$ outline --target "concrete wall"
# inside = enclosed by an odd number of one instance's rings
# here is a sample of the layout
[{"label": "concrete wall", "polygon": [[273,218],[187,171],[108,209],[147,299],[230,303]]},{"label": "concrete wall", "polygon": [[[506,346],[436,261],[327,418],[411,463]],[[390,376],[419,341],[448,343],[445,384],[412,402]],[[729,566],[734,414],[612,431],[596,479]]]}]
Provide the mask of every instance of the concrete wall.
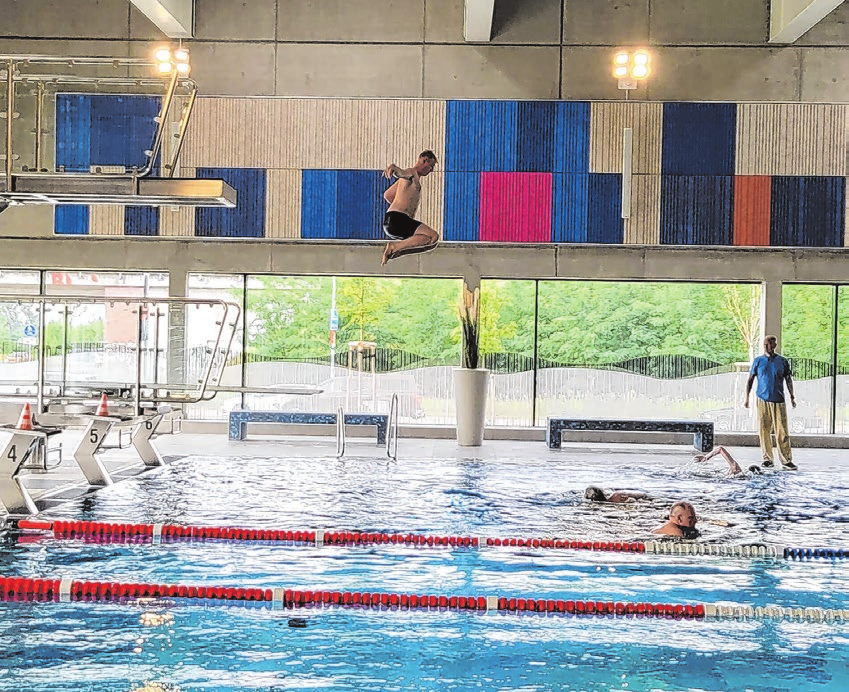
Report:
[{"label": "concrete wall", "polygon": [[[491,44],[467,45],[463,39],[463,0],[195,0],[195,38],[186,44],[192,49],[195,76],[205,95],[368,96],[427,98],[618,99],[622,96],[610,74],[611,49],[621,45],[645,45],[655,49],[654,75],[634,97],[653,100],[734,100],[832,102],[849,100],[849,5],[843,4],[791,46],[768,45],[770,0],[497,0]],[[0,53],[50,53],[146,56],[152,43],[164,38],[156,27],[126,0],[0,0]]]}]

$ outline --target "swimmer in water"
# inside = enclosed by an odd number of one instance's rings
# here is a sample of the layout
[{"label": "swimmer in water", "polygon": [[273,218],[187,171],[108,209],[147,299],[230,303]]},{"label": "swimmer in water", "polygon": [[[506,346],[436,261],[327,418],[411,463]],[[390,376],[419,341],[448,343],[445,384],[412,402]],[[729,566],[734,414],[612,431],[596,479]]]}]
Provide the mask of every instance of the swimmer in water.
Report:
[{"label": "swimmer in water", "polygon": [[[722,446],[717,446],[710,452],[706,454],[702,454],[694,456],[694,461],[699,462],[706,461],[718,455],[722,456],[729,466],[729,474],[733,476],[739,476],[746,475],[744,471],[726,448]],[[747,469],[750,474],[755,475],[760,475],[763,473],[758,465],[752,465]]]},{"label": "swimmer in water", "polygon": [[687,539],[696,539],[701,533],[695,528],[697,521],[696,511],[691,503],[681,501],[672,505],[667,522],[653,531],[654,534],[660,534],[681,537]]},{"label": "swimmer in water", "polygon": [[585,491],[585,498],[594,502],[621,503],[635,502],[636,500],[650,499],[646,493],[638,491],[631,491],[627,490],[613,491],[608,494],[601,488],[594,486],[589,486]]}]

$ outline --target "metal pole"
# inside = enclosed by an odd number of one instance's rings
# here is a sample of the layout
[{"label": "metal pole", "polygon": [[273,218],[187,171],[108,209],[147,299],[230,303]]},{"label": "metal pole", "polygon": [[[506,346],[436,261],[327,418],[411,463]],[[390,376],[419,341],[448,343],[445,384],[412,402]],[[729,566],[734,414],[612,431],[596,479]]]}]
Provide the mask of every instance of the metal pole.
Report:
[{"label": "metal pole", "polygon": [[39,414],[44,413],[44,386],[45,382],[46,352],[46,306],[45,301],[39,301],[39,322],[38,345],[38,386],[37,407]]},{"label": "metal pole", "polygon": [[136,352],[136,373],[134,399],[134,403],[135,415],[141,415],[141,407],[140,403],[141,397],[142,367],[142,341],[143,323],[144,317],[143,313],[146,303],[140,301],[138,309]]},{"label": "metal pole", "polygon": [[834,285],[833,335],[832,346],[832,376],[831,407],[831,422],[830,431],[832,435],[836,432],[837,385],[838,361],[838,334],[839,312],[839,287]]},{"label": "metal pole", "polygon": [[42,155],[42,151],[43,111],[44,83],[38,81],[37,86],[36,115],[35,130],[35,165],[36,171],[41,172],[43,168]]},{"label": "metal pole", "polygon": [[[242,282],[242,341],[241,345],[242,353],[241,361],[240,384],[242,387],[246,387],[247,359],[247,341],[248,337],[247,320],[247,274],[241,274]],[[246,394],[245,392],[240,392],[240,408],[244,410]]]},{"label": "metal pole", "polygon": [[11,192],[13,187],[12,182],[12,166],[13,146],[12,142],[13,130],[12,125],[14,114],[14,71],[15,63],[10,60],[7,64],[7,95],[6,124],[5,163],[6,191]]},{"label": "metal pole", "polygon": [[63,319],[63,332],[62,355],[62,364],[61,393],[64,394],[66,389],[67,379],[67,373],[68,359],[67,355],[68,349],[69,321],[69,313],[68,306],[64,304],[63,308],[64,312]]},{"label": "metal pole", "polygon": [[137,173],[137,177],[144,177],[150,174],[155,164],[155,161],[162,145],[162,140],[165,129],[167,117],[171,107],[178,80],[178,72],[174,69],[171,80],[168,87],[159,116],[157,119],[158,123],[149,157],[147,162],[143,168]]},{"label": "metal pole", "polygon": [[539,280],[534,280],[535,289],[534,310],[534,330],[533,353],[532,408],[532,426],[536,426],[536,411],[537,391],[538,369],[538,329],[539,307]]},{"label": "metal pole", "polygon": [[194,85],[182,113],[179,132],[177,136],[177,141],[169,162],[163,165],[164,172],[164,177],[173,177],[177,163],[184,141],[185,134],[198,91],[197,85]]}]

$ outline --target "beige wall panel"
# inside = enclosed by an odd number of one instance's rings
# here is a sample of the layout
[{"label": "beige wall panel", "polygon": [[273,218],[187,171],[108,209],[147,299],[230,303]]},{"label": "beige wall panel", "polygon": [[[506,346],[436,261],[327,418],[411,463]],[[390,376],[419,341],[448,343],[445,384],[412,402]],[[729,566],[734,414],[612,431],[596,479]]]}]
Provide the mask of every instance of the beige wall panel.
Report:
[{"label": "beige wall panel", "polygon": [[200,98],[197,103],[192,125],[184,148],[183,159],[186,165],[211,167],[306,168],[337,168],[382,169],[391,161],[403,166],[413,165],[420,150],[432,148],[441,160],[445,141],[445,102],[429,100],[278,99],[256,99]]},{"label": "beige wall panel", "polygon": [[195,219],[196,208],[192,207],[160,207],[160,226],[159,230],[160,236],[167,237],[194,237]]},{"label": "beige wall panel", "polygon": [[124,236],[124,221],[125,205],[89,205],[89,235],[97,235]]},{"label": "beige wall panel", "polygon": [[591,132],[590,171],[600,173],[621,173],[622,167],[623,129],[632,128],[633,156],[632,171],[636,174],[644,173],[657,174],[661,173],[661,145],[663,105],[658,103],[622,102],[618,103],[602,102],[593,102],[591,106]]},{"label": "beige wall panel", "polygon": [[281,96],[372,97],[420,97],[422,93],[422,45],[307,44],[290,44],[278,43],[276,47],[276,94]]},{"label": "beige wall panel", "polygon": [[847,115],[849,107],[841,105],[797,104],[739,104],[737,110],[736,175],[813,175],[842,176],[847,174]]},{"label": "beige wall panel", "polygon": [[433,172],[423,181],[421,203],[419,211],[416,215],[418,219],[438,232],[441,238],[443,234],[443,209],[444,187],[444,174],[440,172]]},{"label": "beige wall panel", "polygon": [[286,170],[272,169],[267,171],[266,223],[265,234],[266,238],[300,238],[301,232],[301,183],[302,175],[300,170]]},{"label": "beige wall panel", "polygon": [[[160,236],[173,237],[194,237],[195,219],[196,208],[192,207],[160,207],[160,223],[159,232]],[[184,177],[195,177],[196,172],[193,168],[181,167],[181,175]]]},{"label": "beige wall panel", "polygon": [[632,179],[632,200],[630,221],[626,223],[626,228],[624,240],[624,244],[643,244],[656,245],[660,243],[660,217],[661,175],[635,175]]},{"label": "beige wall panel", "polygon": [[427,45],[424,50],[424,76],[423,95],[428,98],[457,98],[550,99],[559,97],[559,60],[558,47],[524,46],[462,45]]},{"label": "beige wall panel", "polygon": [[[849,247],[849,193],[845,197],[845,217],[844,240],[844,247]],[[846,189],[849,189],[849,178],[847,178],[846,182],[845,180]]]}]

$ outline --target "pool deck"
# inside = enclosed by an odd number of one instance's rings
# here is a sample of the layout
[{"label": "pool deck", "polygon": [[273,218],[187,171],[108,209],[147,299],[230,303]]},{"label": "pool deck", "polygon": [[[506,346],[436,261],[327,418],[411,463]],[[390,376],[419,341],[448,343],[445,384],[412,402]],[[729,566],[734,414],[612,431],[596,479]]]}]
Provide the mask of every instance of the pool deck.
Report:
[{"label": "pool deck", "polygon": [[[598,453],[634,454],[639,464],[681,464],[697,452],[690,445],[578,442],[564,442],[562,449],[549,449],[543,440],[526,440],[486,439],[481,447],[459,447],[454,439],[404,436],[402,430],[398,446],[397,463],[403,464],[405,458],[455,460],[459,462],[480,459],[516,462],[546,459],[554,463],[566,463],[577,454]],[[244,441],[228,441],[226,433],[216,434],[182,433],[157,437],[154,442],[166,463],[178,463],[180,459],[191,456],[257,458],[281,455],[320,459],[335,456],[336,442],[333,436],[254,436]],[[72,455],[83,431],[67,430],[58,437],[64,451],[62,463],[46,471],[22,471],[23,482],[40,511],[45,512],[63,503],[95,494],[99,488],[89,486]],[[145,467],[133,448],[107,450],[98,457],[116,483],[145,473],[157,473],[159,467]],[[849,449],[798,447],[794,449],[794,459],[803,474],[806,469],[821,472],[849,465]],[[354,437],[348,439],[346,457],[382,457],[386,450],[367,438]],[[757,448],[725,445],[744,468],[759,462],[760,454]],[[721,466],[724,462],[718,457],[712,462]],[[0,522],[6,513],[0,508]]]}]

